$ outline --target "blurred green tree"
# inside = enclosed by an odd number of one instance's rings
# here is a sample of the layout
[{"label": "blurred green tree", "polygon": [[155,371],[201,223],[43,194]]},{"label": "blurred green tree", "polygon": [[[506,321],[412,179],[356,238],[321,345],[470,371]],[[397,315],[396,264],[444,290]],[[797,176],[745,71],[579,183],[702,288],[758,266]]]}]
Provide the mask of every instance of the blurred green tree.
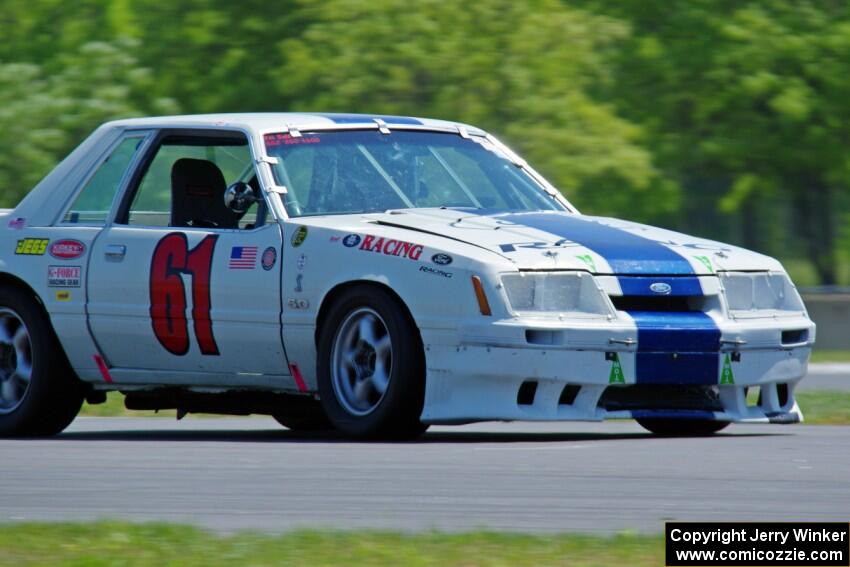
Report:
[{"label": "blurred green tree", "polygon": [[627,117],[644,126],[661,170],[684,188],[682,223],[718,223],[710,208],[738,218],[740,239],[746,246],[786,255],[801,252],[814,266],[822,284],[837,283],[839,260],[839,222],[847,218],[850,141],[847,124],[850,116],[850,6],[844,2],[767,0],[699,0],[675,4],[665,0],[589,0],[585,5],[630,21],[634,33],[621,44],[619,79],[605,97],[623,109]]},{"label": "blurred green tree", "polygon": [[178,106],[171,100],[147,95],[152,89],[153,78],[147,70],[137,66],[135,58],[128,54],[135,42],[124,40],[110,43],[97,42],[87,43],[77,50],[60,55],[62,72],[48,75],[39,65],[16,63],[0,64],[0,153],[0,181],[2,205],[12,206],[101,122],[119,117],[175,112]]},{"label": "blurred green tree", "polygon": [[422,115],[470,122],[501,135],[578,205],[603,215],[628,210],[633,218],[652,219],[676,210],[677,187],[659,182],[649,152],[640,145],[641,129],[617,116],[611,107],[593,99],[593,88],[611,80],[608,58],[614,47],[628,35],[628,29],[616,20],[569,9],[556,0],[535,0],[523,3],[495,0],[462,3],[427,0],[413,5],[403,0],[332,0],[320,3],[300,2],[310,24],[278,42],[285,63],[275,71],[275,87],[299,110],[329,110]]}]

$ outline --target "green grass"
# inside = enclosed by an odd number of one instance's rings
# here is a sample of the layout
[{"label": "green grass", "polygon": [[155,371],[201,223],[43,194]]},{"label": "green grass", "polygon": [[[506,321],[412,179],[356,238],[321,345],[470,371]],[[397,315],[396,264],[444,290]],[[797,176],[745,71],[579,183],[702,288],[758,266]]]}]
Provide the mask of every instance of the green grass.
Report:
[{"label": "green grass", "polygon": [[85,403],[82,408],[79,415],[83,416],[106,417],[131,416],[140,417],[148,416],[153,417],[165,417],[176,418],[176,410],[162,410],[158,412],[150,411],[127,410],[124,405],[124,395],[118,392],[108,392],[106,403],[93,405]]},{"label": "green grass", "polygon": [[245,532],[229,536],[219,536],[194,528],[177,525],[101,522],[93,524],[11,524],[0,527],[0,566],[50,565],[83,566],[118,565],[124,567],[158,565],[193,566],[237,565],[244,567],[256,565],[329,566],[423,566],[456,567],[498,566],[511,567],[556,565],[577,567],[623,565],[638,567],[663,565],[663,540],[661,536],[620,535],[608,537],[570,535],[536,536],[479,532],[460,534],[423,533],[410,535],[376,532],[354,532],[300,531],[274,536]]},{"label": "green grass", "polygon": [[821,425],[845,425],[850,424],[850,392],[830,391],[804,391],[796,392],[797,401],[804,415],[806,424]]},{"label": "green grass", "polygon": [[845,362],[850,363],[850,350],[815,350],[812,352],[811,361],[813,363],[840,363]]}]

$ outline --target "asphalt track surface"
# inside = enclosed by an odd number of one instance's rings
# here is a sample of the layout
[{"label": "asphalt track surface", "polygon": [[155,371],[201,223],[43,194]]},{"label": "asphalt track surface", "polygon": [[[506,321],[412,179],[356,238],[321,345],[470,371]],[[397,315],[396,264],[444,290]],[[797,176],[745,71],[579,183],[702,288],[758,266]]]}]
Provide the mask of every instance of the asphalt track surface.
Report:
[{"label": "asphalt track surface", "polygon": [[844,363],[820,363],[816,364],[810,364],[808,374],[799,384],[798,388],[805,390],[819,390],[850,391],[850,364]]},{"label": "asphalt track surface", "polygon": [[432,428],[419,442],[395,444],[350,442],[336,437],[292,433],[266,418],[187,418],[180,422],[165,418],[80,418],[60,437],[42,440],[0,440],[0,522],[39,520],[76,520],[112,519],[190,523],[225,533],[246,528],[277,532],[298,527],[314,528],[465,531],[480,528],[503,531],[608,533],[626,530],[661,532],[664,520],[850,521],[850,427],[810,426],[734,426],[711,438],[671,439],[653,438],[632,422],[483,424]]}]

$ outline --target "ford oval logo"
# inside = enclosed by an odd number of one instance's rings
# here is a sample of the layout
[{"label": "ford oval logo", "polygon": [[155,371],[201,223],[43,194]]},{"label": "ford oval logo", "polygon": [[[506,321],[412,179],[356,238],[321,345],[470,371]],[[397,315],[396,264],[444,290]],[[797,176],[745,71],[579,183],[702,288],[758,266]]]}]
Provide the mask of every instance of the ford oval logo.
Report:
[{"label": "ford oval logo", "polygon": [[358,245],[361,241],[361,236],[354,234],[349,234],[342,240],[343,244],[347,247],[353,247]]},{"label": "ford oval logo", "polygon": [[439,265],[447,265],[451,264],[453,260],[451,256],[443,253],[439,253],[432,256],[432,262]]},{"label": "ford oval logo", "polygon": [[650,290],[654,293],[662,295],[669,295],[672,291],[672,287],[670,284],[663,282],[656,282],[650,285]]}]

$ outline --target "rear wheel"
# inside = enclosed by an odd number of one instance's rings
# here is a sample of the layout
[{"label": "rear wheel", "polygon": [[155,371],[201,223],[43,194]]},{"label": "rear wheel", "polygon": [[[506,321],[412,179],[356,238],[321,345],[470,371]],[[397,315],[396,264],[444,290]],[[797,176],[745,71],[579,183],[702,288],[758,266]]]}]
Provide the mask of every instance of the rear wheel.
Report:
[{"label": "rear wheel", "polygon": [[727,427],[731,423],[727,421],[699,420],[700,419],[675,419],[653,418],[637,418],[636,421],[643,427],[656,435],[684,437],[693,436],[705,436],[713,434]]},{"label": "rear wheel", "polygon": [[83,400],[83,387],[72,371],[43,311],[38,306],[33,297],[16,287],[0,286],[0,436],[45,436],[59,433],[69,425],[77,415]]},{"label": "rear wheel", "polygon": [[318,385],[322,404],[329,419],[342,432],[356,437],[400,439],[416,438],[428,428],[419,421],[424,401],[425,368],[422,344],[418,330],[405,309],[390,293],[378,287],[363,285],[346,290],[331,306],[320,332],[318,367]]}]

